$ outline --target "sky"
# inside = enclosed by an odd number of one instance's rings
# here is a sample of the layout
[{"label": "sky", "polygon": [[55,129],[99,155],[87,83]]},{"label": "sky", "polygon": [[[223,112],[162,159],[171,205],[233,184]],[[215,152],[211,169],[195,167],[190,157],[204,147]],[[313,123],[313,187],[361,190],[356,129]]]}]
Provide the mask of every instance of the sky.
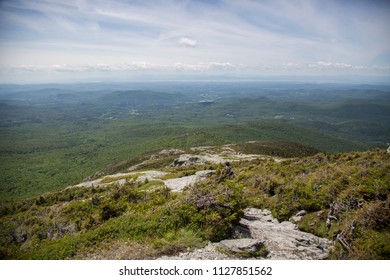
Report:
[{"label": "sky", "polygon": [[390,1],[382,0],[218,0],[68,0],[0,0],[0,83],[104,82],[113,81],[211,79],[259,79],[292,77],[298,79],[369,79],[390,82]]}]

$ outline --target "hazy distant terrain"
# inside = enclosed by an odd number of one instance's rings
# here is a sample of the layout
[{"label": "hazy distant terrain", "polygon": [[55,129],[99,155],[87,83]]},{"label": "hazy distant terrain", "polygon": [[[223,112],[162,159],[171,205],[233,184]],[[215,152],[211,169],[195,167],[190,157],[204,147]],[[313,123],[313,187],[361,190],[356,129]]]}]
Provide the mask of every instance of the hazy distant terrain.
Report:
[{"label": "hazy distant terrain", "polygon": [[133,159],[146,153],[168,148],[176,148],[206,145],[217,145],[255,140],[285,140],[295,142],[327,152],[362,150],[384,146],[390,138],[390,87],[381,84],[367,85],[230,82],[221,83],[213,82],[193,82],[171,83],[160,83],[117,84],[27,85],[1,85],[0,90],[0,157],[1,167],[0,196],[2,201],[35,195],[79,182],[87,176],[115,162]]}]

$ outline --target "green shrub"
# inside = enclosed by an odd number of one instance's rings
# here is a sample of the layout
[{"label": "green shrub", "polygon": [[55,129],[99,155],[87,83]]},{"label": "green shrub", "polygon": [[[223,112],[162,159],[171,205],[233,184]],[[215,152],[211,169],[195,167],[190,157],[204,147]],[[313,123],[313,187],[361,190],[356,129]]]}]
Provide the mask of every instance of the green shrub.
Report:
[{"label": "green shrub", "polygon": [[172,255],[181,252],[194,249],[195,248],[199,248],[205,245],[205,241],[200,238],[199,235],[188,229],[181,229],[177,231],[169,231],[161,238],[153,240],[152,246],[157,249],[160,255]]},{"label": "green shrub", "polygon": [[102,221],[106,221],[112,218],[120,216],[126,209],[126,207],[125,206],[114,204],[116,203],[112,201],[108,201],[103,205],[101,207],[100,217]]},{"label": "green shrub", "polygon": [[386,260],[390,259],[390,231],[383,232],[379,232],[374,230],[367,230],[363,232],[357,237],[353,240],[352,246],[353,250],[349,253],[348,258],[351,259],[367,259],[365,260],[371,259],[380,260],[378,259]]}]

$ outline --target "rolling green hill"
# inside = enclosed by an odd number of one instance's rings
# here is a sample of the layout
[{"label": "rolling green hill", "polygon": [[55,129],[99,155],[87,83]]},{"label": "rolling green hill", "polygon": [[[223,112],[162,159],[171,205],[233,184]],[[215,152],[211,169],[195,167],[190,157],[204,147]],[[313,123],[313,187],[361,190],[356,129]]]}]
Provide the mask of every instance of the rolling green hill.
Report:
[{"label": "rolling green hill", "polygon": [[[389,92],[376,86],[363,85],[358,88],[341,85],[257,84],[246,83],[164,84],[151,84],[140,85],[94,85],[5,86],[0,88],[0,202],[26,198],[73,184],[115,162],[132,161],[143,154],[171,147],[185,148],[203,145],[219,145],[253,140],[290,141],[327,152],[359,151],[384,146],[390,137],[389,123],[390,119]],[[160,89],[170,90],[163,93]]]}]

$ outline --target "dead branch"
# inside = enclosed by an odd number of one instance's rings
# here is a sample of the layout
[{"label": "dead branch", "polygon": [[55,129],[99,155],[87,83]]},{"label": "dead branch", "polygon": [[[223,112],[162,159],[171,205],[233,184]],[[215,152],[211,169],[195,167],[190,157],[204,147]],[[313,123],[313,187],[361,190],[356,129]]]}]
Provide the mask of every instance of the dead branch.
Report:
[{"label": "dead branch", "polygon": [[352,251],[351,247],[346,241],[344,238],[344,233],[342,232],[339,234],[338,234],[336,239],[341,245],[344,249],[350,253]]}]

